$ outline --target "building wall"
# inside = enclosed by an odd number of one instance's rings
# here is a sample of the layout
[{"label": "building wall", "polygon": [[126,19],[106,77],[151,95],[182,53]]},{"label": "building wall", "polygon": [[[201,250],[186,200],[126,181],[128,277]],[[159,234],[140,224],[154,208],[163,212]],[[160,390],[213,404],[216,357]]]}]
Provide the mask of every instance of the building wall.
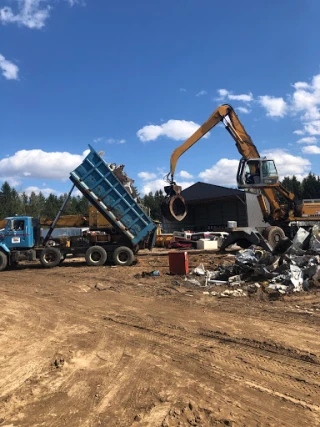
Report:
[{"label": "building wall", "polygon": [[225,228],[228,221],[236,221],[239,227],[265,227],[266,223],[263,222],[262,213],[256,195],[248,193],[243,193],[243,197],[234,196],[206,202],[188,204],[188,213],[185,219],[180,222],[176,221],[172,222],[163,219],[162,223],[163,227],[163,232],[168,233],[175,231],[191,230],[196,231],[207,231],[220,228]]},{"label": "building wall", "polygon": [[216,228],[222,228],[226,227],[228,221],[237,221],[238,226],[243,227],[248,226],[246,202],[244,193],[244,199],[237,197],[228,198],[199,203],[188,204],[188,213],[184,220],[180,222],[176,221],[170,222],[163,219],[163,231],[168,233],[175,231],[189,230],[200,231],[207,231]]},{"label": "building wall", "polygon": [[180,221],[169,221],[164,218],[162,218],[162,229],[163,233],[172,233],[173,231],[177,231],[194,230],[194,226],[195,226],[193,218],[193,213],[192,211],[191,213],[189,208],[187,216],[185,217],[183,221],[179,222]]}]

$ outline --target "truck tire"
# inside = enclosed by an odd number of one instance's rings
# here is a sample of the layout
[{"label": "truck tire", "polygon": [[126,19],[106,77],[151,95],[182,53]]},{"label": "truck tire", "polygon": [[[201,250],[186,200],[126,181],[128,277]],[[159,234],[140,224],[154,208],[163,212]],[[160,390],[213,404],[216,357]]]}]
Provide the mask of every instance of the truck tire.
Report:
[{"label": "truck tire", "polygon": [[86,261],[87,265],[92,266],[101,266],[105,264],[107,260],[107,253],[103,247],[99,246],[92,246],[86,251],[85,256]]},{"label": "truck tire", "polygon": [[131,266],[134,260],[134,255],[131,249],[127,247],[123,246],[119,247],[114,251],[113,256],[113,260],[116,265],[123,266]]},{"label": "truck tire", "polygon": [[285,234],[283,230],[279,227],[275,226],[271,226],[266,229],[265,236],[266,239],[272,248],[274,248],[285,236]]},{"label": "truck tire", "polygon": [[46,268],[51,268],[55,267],[60,263],[61,259],[61,254],[59,249],[52,247],[46,247],[48,248],[44,248],[40,254],[40,261],[42,265]]},{"label": "truck tire", "polygon": [[0,271],[2,271],[7,267],[8,263],[8,257],[4,252],[0,251]]}]

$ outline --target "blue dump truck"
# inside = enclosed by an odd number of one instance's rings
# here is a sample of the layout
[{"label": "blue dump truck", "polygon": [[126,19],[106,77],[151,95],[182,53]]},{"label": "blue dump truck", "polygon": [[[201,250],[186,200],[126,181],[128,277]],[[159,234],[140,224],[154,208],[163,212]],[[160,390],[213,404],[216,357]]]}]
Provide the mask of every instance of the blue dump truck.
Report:
[{"label": "blue dump truck", "polygon": [[0,272],[6,268],[16,266],[19,261],[34,261],[39,259],[42,265],[47,268],[55,267],[67,257],[85,256],[87,265],[98,266],[105,264],[107,260],[121,266],[131,265],[134,261],[134,257],[140,248],[147,248],[151,250],[154,245],[157,225],[146,215],[142,208],[128,192],[109,166],[89,144],[90,152],[79,166],[69,174],[73,185],[68,197],[70,197],[72,191],[75,186],[110,224],[110,229],[87,231],[83,232],[81,236],[64,236],[57,239],[52,238],[54,228],[67,202],[68,198],[64,202],[44,239],[41,235],[39,219],[26,216],[16,216],[7,218],[6,227],[0,231]]}]

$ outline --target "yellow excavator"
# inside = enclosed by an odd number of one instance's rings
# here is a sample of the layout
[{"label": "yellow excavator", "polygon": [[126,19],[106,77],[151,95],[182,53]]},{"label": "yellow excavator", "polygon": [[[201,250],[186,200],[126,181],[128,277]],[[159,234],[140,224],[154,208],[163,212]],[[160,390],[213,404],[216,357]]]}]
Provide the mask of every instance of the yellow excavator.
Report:
[{"label": "yellow excavator", "polygon": [[[263,234],[272,247],[282,238],[286,236],[292,238],[299,227],[309,228],[320,222],[320,203],[315,203],[311,200],[299,202],[293,193],[289,192],[280,182],[274,160],[260,157],[258,150],[239,119],[233,108],[228,103],[218,107],[204,124],[187,140],[173,151],[170,161],[170,171],[166,178],[169,185],[164,188],[166,197],[161,206],[162,215],[169,221],[182,221],[187,214],[187,206],[181,194],[181,187],[174,182],[174,175],[178,159],[183,154],[220,122],[224,124],[225,128],[234,140],[241,157],[237,173],[237,180],[238,188],[256,193],[264,221],[270,225],[265,230]],[[280,204],[279,195],[286,200],[286,204]]]}]

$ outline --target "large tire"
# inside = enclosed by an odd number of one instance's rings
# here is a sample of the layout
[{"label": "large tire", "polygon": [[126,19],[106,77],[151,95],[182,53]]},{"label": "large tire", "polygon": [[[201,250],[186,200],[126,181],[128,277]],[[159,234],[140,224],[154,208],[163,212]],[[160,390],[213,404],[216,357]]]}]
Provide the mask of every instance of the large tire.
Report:
[{"label": "large tire", "polygon": [[105,264],[107,260],[107,253],[103,247],[99,246],[92,246],[86,251],[85,256],[86,261],[87,265],[92,266],[101,266]]},{"label": "large tire", "polygon": [[271,226],[266,229],[265,236],[266,239],[272,248],[274,248],[285,236],[285,234],[283,230],[279,227],[275,226]]},{"label": "large tire", "polygon": [[51,268],[55,267],[60,263],[61,259],[61,253],[59,249],[52,247],[45,247],[40,254],[40,261],[42,265],[46,268]]},{"label": "large tire", "polygon": [[133,252],[130,248],[123,246],[121,246],[116,249],[113,254],[113,260],[116,265],[123,266],[131,266],[134,260],[134,256]]},{"label": "large tire", "polygon": [[0,251],[0,271],[2,271],[7,267],[8,263],[8,257],[4,252]]}]

